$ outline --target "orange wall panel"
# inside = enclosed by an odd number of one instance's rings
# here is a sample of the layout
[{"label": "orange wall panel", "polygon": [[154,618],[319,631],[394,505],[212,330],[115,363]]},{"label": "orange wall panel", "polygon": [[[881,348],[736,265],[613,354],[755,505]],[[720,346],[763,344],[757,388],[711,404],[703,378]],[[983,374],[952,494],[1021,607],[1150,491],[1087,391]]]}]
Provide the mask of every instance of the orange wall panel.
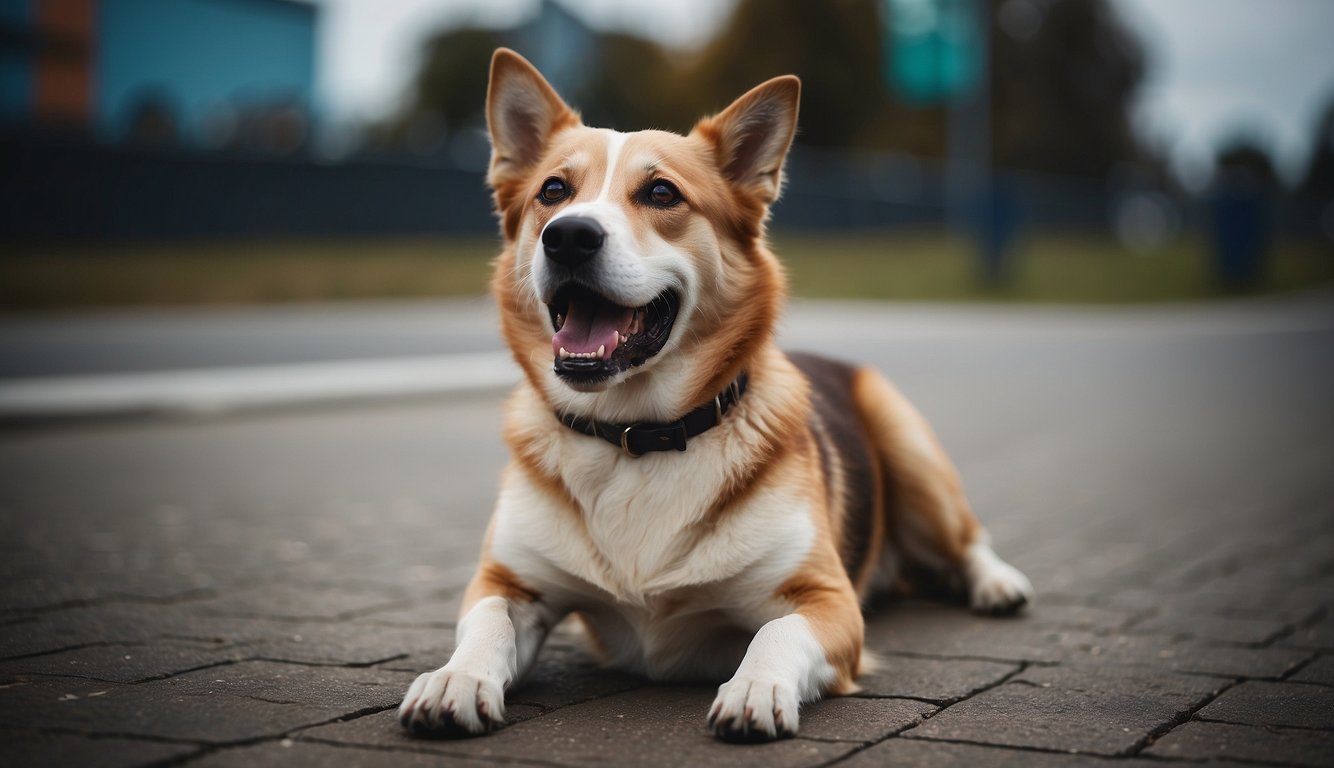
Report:
[{"label": "orange wall panel", "polygon": [[37,0],[38,48],[35,89],[35,104],[38,121],[88,126],[93,114],[95,26],[98,0]]}]

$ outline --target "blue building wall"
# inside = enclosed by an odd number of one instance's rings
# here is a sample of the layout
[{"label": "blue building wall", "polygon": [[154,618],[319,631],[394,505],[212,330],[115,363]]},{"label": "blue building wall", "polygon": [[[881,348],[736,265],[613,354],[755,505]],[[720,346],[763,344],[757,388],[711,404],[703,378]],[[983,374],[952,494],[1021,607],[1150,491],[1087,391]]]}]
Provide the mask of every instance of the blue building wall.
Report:
[{"label": "blue building wall", "polygon": [[184,136],[197,138],[201,123],[211,111],[221,106],[268,101],[291,100],[304,107],[308,114],[314,114],[316,10],[313,6],[282,0],[102,0],[100,11],[95,105],[97,129],[111,140],[125,138],[136,107],[146,98],[156,99],[170,108]]},{"label": "blue building wall", "polygon": [[[34,97],[33,58],[19,44],[12,48],[6,47],[0,48],[0,120],[9,121],[26,119],[32,112]],[[35,23],[35,0],[0,0],[0,25],[9,30],[17,37],[32,29]]]}]

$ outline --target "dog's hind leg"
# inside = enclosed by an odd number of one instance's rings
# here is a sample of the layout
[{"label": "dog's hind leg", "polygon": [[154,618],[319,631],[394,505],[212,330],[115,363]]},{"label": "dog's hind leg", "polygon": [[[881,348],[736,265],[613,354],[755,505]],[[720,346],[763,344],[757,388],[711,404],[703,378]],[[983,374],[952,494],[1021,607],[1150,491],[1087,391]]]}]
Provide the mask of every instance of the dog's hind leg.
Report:
[{"label": "dog's hind leg", "polygon": [[892,384],[874,370],[862,368],[853,381],[854,398],[880,460],[886,484],[885,505],[888,556],[902,558],[906,564],[923,567],[948,576],[961,575],[974,611],[1001,613],[1015,611],[1034,598],[1030,581],[1018,570],[1001,560],[991,548],[987,534],[972,512],[956,470],[927,421]]},{"label": "dog's hind leg", "polygon": [[540,595],[520,582],[511,571],[490,558],[488,546],[483,552],[481,564],[465,594],[461,617],[457,627],[455,650],[448,663],[436,671],[420,675],[410,687],[397,713],[403,726],[416,733],[450,736],[464,736],[488,732],[504,722],[504,692],[531,669],[546,635],[560,617],[544,604]]}]

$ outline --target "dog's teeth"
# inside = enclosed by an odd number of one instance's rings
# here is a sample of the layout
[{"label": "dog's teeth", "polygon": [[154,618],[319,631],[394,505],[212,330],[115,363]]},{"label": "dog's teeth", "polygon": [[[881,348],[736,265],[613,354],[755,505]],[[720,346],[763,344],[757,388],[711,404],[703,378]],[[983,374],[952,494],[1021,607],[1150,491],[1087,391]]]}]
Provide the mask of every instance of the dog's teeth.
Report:
[{"label": "dog's teeth", "polygon": [[606,349],[605,345],[600,345],[596,356],[599,358],[604,358],[606,355]]},{"label": "dog's teeth", "polygon": [[561,359],[568,359],[571,355],[563,346],[559,350],[559,355]]},{"label": "dog's teeth", "polygon": [[555,324],[558,330],[563,326],[564,319],[562,314],[557,314],[555,317]]}]

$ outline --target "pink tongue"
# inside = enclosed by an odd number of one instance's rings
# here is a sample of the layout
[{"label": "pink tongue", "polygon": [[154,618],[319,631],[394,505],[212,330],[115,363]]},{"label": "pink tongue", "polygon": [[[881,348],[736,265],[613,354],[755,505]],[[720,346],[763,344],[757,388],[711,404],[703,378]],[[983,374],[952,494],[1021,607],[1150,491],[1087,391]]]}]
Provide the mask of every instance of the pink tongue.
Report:
[{"label": "pink tongue", "polygon": [[559,351],[562,347],[569,353],[596,353],[600,346],[605,346],[607,357],[614,351],[619,341],[618,330],[629,326],[633,310],[602,302],[590,307],[587,302],[571,301],[562,325],[553,337],[552,342],[553,355],[559,357]]}]

